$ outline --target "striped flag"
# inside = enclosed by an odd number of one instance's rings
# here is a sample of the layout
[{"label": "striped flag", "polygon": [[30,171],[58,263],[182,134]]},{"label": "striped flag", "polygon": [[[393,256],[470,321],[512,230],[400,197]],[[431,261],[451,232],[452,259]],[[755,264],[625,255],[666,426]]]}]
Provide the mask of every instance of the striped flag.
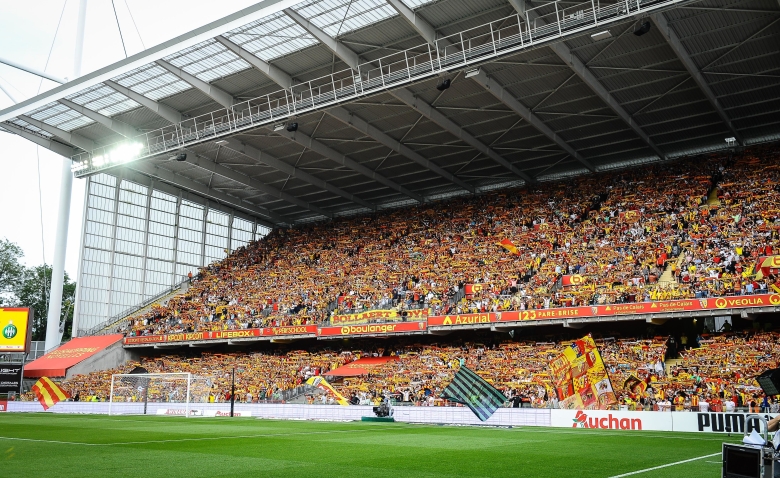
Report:
[{"label": "striped flag", "polygon": [[45,411],[60,401],[65,400],[71,396],[47,377],[41,377],[31,389],[35,394]]},{"label": "striped flag", "polygon": [[443,398],[454,402],[461,403],[469,407],[476,416],[482,421],[487,421],[497,409],[507,400],[503,393],[496,389],[474,372],[462,364],[460,368],[455,375],[452,382],[443,390]]},{"label": "striped flag", "polygon": [[510,239],[503,239],[503,240],[497,243],[496,244],[501,246],[511,253],[519,256],[519,252],[517,248]]}]

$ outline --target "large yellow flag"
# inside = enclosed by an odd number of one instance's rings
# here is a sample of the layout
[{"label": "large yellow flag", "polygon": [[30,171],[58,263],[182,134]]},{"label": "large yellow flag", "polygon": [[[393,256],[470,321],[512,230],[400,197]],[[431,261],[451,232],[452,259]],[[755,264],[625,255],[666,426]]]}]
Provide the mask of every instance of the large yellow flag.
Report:
[{"label": "large yellow flag", "polygon": [[47,377],[41,377],[32,388],[32,390],[45,410],[53,406],[60,401],[65,400],[71,396]]}]

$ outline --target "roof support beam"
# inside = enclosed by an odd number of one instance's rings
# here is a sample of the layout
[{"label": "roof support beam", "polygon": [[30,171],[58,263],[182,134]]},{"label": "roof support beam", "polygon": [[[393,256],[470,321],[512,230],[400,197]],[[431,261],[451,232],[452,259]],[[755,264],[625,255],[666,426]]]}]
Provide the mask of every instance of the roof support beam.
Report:
[{"label": "roof support beam", "polygon": [[[485,153],[492,159],[526,181],[533,182],[532,178],[513,166],[497,153],[461,128],[432,106],[414,97],[413,93],[404,87],[390,93],[428,118],[470,144],[481,152]],[[285,13],[290,16],[302,27],[310,33],[355,71],[360,63],[360,58],[357,54],[342,43],[328,35],[323,31],[290,9],[286,9]]]},{"label": "roof support beam", "polygon": [[288,74],[277,67],[263,60],[234,43],[225,37],[220,35],[215,37],[215,40],[227,48],[264,74],[270,79],[280,86],[285,89],[291,89],[293,82],[292,78]]},{"label": "roof support beam", "polygon": [[164,60],[156,60],[155,63],[167,70],[171,73],[190,85],[199,90],[226,108],[232,107],[234,103],[234,98],[228,93],[221,89],[206,82],[187,72],[182,69],[175,66]]},{"label": "roof support beam", "polygon": [[234,137],[224,138],[227,143],[226,147],[230,149],[238,152],[255,160],[266,164],[271,167],[298,179],[342,197],[362,206],[372,210],[377,210],[375,205],[341,189],[332,185],[329,183],[263,152],[258,149],[243,143]]},{"label": "roof support beam", "polygon": [[666,154],[660,149],[627,112],[587,68],[563,42],[551,44],[550,48],[571,68],[583,82],[587,84],[594,93],[605,103],[662,159],[666,159]]},{"label": "roof support beam", "polygon": [[220,191],[215,190],[207,186],[175,173],[164,169],[148,161],[127,164],[126,167],[147,175],[169,183],[181,188],[189,190],[197,194],[248,212],[257,216],[269,218],[274,224],[292,224],[292,221],[281,216],[267,209],[259,207],[255,205]]},{"label": "roof support beam", "polygon": [[[315,140],[300,132],[290,133],[283,130],[280,134],[342,165],[423,203],[423,198],[382,175],[371,170],[361,165],[350,158]],[[376,210],[377,206],[347,192],[277,159],[262,154],[257,150],[234,139],[228,139],[231,148],[265,163],[290,175],[301,179],[309,183],[338,195],[372,210]],[[265,62],[239,46],[222,37],[216,37],[218,41],[237,54],[283,88],[289,88],[292,83],[292,79],[288,74],[276,67]]]},{"label": "roof support beam", "polygon": [[357,66],[360,62],[359,57],[355,52],[342,43],[331,37],[319,28],[303,17],[291,8],[287,8],[283,12],[292,19],[308,32],[312,34],[315,38],[349,66],[351,68],[356,70]]},{"label": "roof support beam", "polygon": [[[286,163],[245,145],[234,138],[224,138],[228,143],[228,147],[264,163],[271,167],[342,197],[372,210],[376,210],[376,206],[349,193]],[[247,176],[232,169],[213,163],[215,166],[196,164],[219,175],[259,190],[326,217],[333,217],[330,213],[295,197]],[[167,106],[156,103],[150,108],[164,118],[175,124],[176,115],[181,118],[181,113]],[[155,111],[156,106],[165,107]],[[162,113],[169,109],[172,113]]]},{"label": "roof support beam", "polygon": [[[666,155],[651,139],[618,102],[606,89],[575,54],[566,46],[564,42],[560,41],[549,46],[557,56],[563,60],[584,83],[638,135],[660,158],[665,159]],[[526,0],[510,0],[511,5],[523,16],[527,16],[530,21],[536,21],[538,25],[546,24],[545,20],[540,18],[536,10],[526,10]]]},{"label": "roof support beam", "polygon": [[586,159],[569,145],[528,108],[523,105],[517,100],[493,78],[489,78],[482,70],[476,75],[471,78],[483,87],[505,105],[511,109],[548,138],[554,142],[572,157],[576,159],[588,169],[592,172],[596,171],[595,166]]},{"label": "roof support beam", "polygon": [[674,30],[668,22],[663,13],[657,13],[650,16],[661,34],[672,49],[717,113],[740,144],[744,144],[743,138],[734,126],[717,98],[700,71],[690,56]]},{"label": "roof support beam", "polygon": [[185,118],[181,113],[170,107],[157,101],[151,99],[117,83],[111,80],[105,80],[104,84],[145,107],[159,116],[172,123],[179,123]]},{"label": "roof support beam", "polygon": [[0,123],[0,126],[7,131],[18,135],[40,146],[66,158],[71,159],[71,157],[77,153],[77,150],[69,146],[37,135],[27,131],[17,126],[7,123]]},{"label": "roof support beam", "polygon": [[[486,89],[500,101],[554,142],[571,156],[577,159],[591,171],[595,171],[595,167],[566,143],[532,112],[518,101],[510,94],[496,81],[487,77],[483,71],[476,76],[471,78]],[[437,35],[435,28],[422,18],[419,17],[400,0],[387,0],[412,27],[430,44],[435,47]],[[519,0],[510,0],[513,5]]]},{"label": "roof support beam", "polygon": [[363,134],[374,139],[385,146],[402,155],[472,193],[475,193],[475,188],[469,184],[430,161],[399,141],[394,139],[363,119],[353,114],[342,107],[335,107],[328,110],[329,114],[340,121],[348,125],[353,127]]},{"label": "roof support beam", "polygon": [[417,16],[414,11],[407,6],[400,0],[386,0],[425,40],[428,44],[434,44],[437,38],[437,36],[435,28],[422,18]]},{"label": "roof support beam", "polygon": [[403,194],[421,203],[424,202],[424,198],[401,185],[370,169],[316,140],[299,131],[291,133],[283,130],[279,134],[331,160],[357,172]]},{"label": "roof support beam", "polygon": [[529,183],[533,183],[534,179],[514,166],[491,148],[466,131],[429,104],[419,98],[414,96],[412,92],[402,87],[401,89],[388,92],[395,97],[408,105],[433,122],[468,144],[478,151],[512,172],[517,176]]},{"label": "roof support beam", "polygon": [[200,168],[257,190],[325,217],[332,218],[332,214],[318,207],[274,187],[254,179],[247,175],[226,167],[216,162],[201,155],[192,155],[193,159],[186,161]]},{"label": "roof support beam", "polygon": [[30,117],[25,115],[20,115],[19,118],[32,125],[55,136],[72,145],[87,151],[91,151],[95,149],[95,142],[76,133],[69,132]]},{"label": "roof support beam", "polygon": [[4,64],[39,77],[44,78],[59,84],[63,84],[67,82],[67,79],[60,78],[34,68],[28,67],[16,62],[0,57],[0,63]]},{"label": "roof support beam", "polygon": [[64,98],[57,101],[69,108],[85,116],[119,134],[126,137],[132,137],[142,134],[131,126],[123,122],[111,118],[96,112]]}]

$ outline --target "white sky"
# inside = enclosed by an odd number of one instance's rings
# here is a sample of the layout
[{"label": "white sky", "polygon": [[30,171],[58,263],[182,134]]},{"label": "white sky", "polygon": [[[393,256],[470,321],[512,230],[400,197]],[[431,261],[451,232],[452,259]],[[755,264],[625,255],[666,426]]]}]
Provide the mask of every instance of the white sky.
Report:
[{"label": "white sky", "polygon": [[[57,218],[62,158],[39,147],[41,201],[39,201],[37,146],[17,136],[0,132],[0,170],[4,178],[0,187],[0,235],[20,245],[24,251],[23,262],[30,267],[44,263],[42,236],[45,246],[45,261],[52,264]],[[51,57],[46,71],[54,76],[72,78],[77,16],[79,0],[30,0],[26,1],[3,1],[0,7],[0,57],[43,71],[53,41]],[[223,0],[208,3],[179,0],[114,0],[128,56],[143,50],[142,42],[148,48],[254,4],[258,0]],[[110,0],[89,0],[87,11],[82,75],[125,58]],[[72,280],[76,280],[83,209],[85,180],[74,179],[65,268]],[[0,63],[0,83],[18,102],[36,95],[41,81],[36,77]],[[0,109],[12,106],[12,101],[0,90]],[[55,83],[43,80],[41,91],[56,87]],[[62,18],[59,33],[53,38],[62,12]],[[138,29],[138,34],[128,11],[128,6]]]}]

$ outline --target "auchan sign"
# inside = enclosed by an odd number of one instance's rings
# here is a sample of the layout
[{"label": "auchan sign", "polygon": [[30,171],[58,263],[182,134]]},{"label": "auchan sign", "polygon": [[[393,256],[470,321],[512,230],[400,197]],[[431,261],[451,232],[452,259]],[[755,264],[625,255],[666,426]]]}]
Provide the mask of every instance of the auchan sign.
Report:
[{"label": "auchan sign", "polygon": [[564,410],[552,409],[551,414],[551,426],[555,427],[624,430],[673,431],[672,413],[643,411],[643,412],[596,410]]}]

